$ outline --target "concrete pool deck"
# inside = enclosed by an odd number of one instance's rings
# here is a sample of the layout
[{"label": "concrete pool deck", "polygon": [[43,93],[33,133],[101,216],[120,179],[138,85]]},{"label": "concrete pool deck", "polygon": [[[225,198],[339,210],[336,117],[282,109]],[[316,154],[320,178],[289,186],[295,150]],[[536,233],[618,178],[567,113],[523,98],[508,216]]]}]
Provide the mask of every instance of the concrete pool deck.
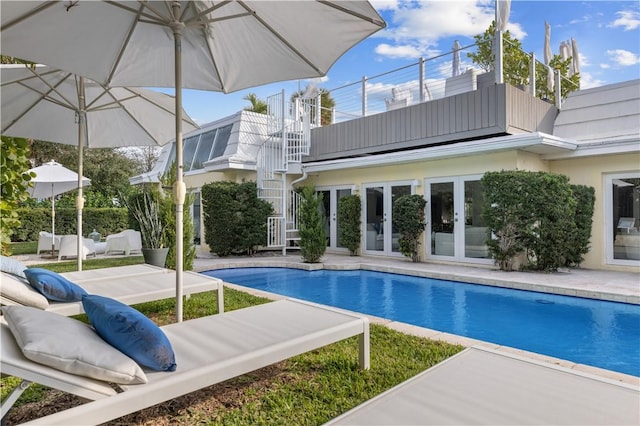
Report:
[{"label": "concrete pool deck", "polygon": [[[568,272],[547,273],[521,272],[503,272],[494,268],[424,263],[416,263],[403,259],[392,259],[361,256],[325,255],[321,263],[313,264],[302,263],[299,253],[285,256],[230,257],[220,258],[199,254],[199,258],[195,259],[194,270],[200,272],[215,269],[239,267],[289,267],[309,270],[326,269],[336,269],[340,270],[361,269],[397,273],[511,288],[637,304],[640,304],[640,273],[597,270],[575,269]],[[545,362],[640,387],[640,377],[620,373],[478,340],[377,317],[368,316],[372,323],[381,324],[400,332],[443,341],[468,347],[479,346],[527,357],[538,361]],[[236,288],[261,296],[273,299],[285,298],[283,296],[226,283],[229,288]]]}]

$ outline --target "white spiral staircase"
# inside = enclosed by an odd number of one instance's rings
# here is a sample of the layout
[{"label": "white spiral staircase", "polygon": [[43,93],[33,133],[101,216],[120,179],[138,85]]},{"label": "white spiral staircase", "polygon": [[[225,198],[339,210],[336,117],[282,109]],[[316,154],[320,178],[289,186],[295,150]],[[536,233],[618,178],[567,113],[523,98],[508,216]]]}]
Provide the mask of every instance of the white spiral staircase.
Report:
[{"label": "white spiral staircase", "polygon": [[319,102],[320,98],[314,99],[299,97],[290,102],[286,101],[284,91],[267,98],[268,112],[268,137],[261,148],[257,161],[257,175],[258,197],[271,203],[274,209],[274,216],[268,217],[268,228],[267,247],[275,248],[282,247],[285,254],[287,246],[293,245],[298,239],[298,219],[299,195],[293,189],[287,176],[301,175],[301,168],[302,156],[309,154],[310,142],[310,131],[319,121],[319,110],[315,107]]}]

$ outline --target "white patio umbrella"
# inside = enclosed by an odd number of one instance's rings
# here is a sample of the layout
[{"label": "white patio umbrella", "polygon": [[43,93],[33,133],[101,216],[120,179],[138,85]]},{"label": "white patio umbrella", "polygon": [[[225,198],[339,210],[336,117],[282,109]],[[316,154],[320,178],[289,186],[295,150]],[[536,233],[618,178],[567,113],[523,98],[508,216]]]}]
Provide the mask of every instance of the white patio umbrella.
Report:
[{"label": "white patio umbrella", "polygon": [[553,93],[554,85],[553,71],[550,66],[550,63],[553,57],[551,48],[550,39],[550,27],[549,23],[545,21],[545,27],[544,50],[544,62],[547,67],[547,89]]},{"label": "white patio umbrella", "polygon": [[[82,176],[83,164],[82,150],[86,147],[110,148],[128,146],[147,146],[164,145],[173,139],[175,126],[174,99],[169,95],[138,88],[110,88],[68,72],[41,65],[27,66],[21,65],[1,65],[0,74],[1,134],[8,136],[22,137],[79,146],[78,171]],[[76,174],[76,187],[79,191],[77,206],[78,210],[77,229],[79,254],[82,249],[82,186]],[[184,113],[181,118],[186,128],[193,131],[197,126]],[[82,256],[78,256],[78,270],[82,270]]]},{"label": "white patio umbrella", "polygon": [[454,77],[460,75],[460,52],[461,46],[457,39],[455,40],[452,47],[453,54],[452,67],[452,77]]},{"label": "white patio umbrella", "polygon": [[570,75],[580,73],[580,67],[579,54],[577,42],[574,38],[571,38],[572,56],[572,64],[571,71]]},{"label": "white patio umbrella", "polygon": [[38,199],[51,198],[51,216],[52,222],[51,226],[52,232],[52,257],[55,247],[55,198],[56,196],[78,188],[78,182],[81,182],[82,186],[86,186],[90,185],[90,180],[85,177],[79,178],[78,174],[66,168],[53,160],[49,162],[29,170],[36,175],[31,181],[34,185],[28,188],[28,192],[31,197]]},{"label": "white patio umbrella", "polygon": [[[385,27],[385,23],[368,1],[242,1],[94,1],[36,2],[2,1],[1,30],[3,54],[53,65],[110,85],[176,87],[176,111],[181,112],[181,89],[187,88],[229,92],[272,82],[324,76],[335,61],[349,48],[375,32]],[[183,179],[181,119],[177,117],[175,130],[177,175],[174,190],[176,209],[176,315],[179,322],[182,318],[183,207],[186,190]]]}]

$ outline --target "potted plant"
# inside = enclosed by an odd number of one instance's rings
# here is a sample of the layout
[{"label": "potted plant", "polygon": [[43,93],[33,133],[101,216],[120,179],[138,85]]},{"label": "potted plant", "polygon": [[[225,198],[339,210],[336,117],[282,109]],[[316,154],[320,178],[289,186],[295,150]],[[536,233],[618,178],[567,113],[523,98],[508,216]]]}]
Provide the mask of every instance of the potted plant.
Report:
[{"label": "potted plant", "polygon": [[145,190],[142,194],[133,196],[129,198],[126,204],[130,212],[139,225],[142,239],[142,250],[145,261],[145,263],[157,266],[164,267],[169,247],[164,247],[165,235],[164,224],[162,219],[159,200],[160,194],[152,194]]}]

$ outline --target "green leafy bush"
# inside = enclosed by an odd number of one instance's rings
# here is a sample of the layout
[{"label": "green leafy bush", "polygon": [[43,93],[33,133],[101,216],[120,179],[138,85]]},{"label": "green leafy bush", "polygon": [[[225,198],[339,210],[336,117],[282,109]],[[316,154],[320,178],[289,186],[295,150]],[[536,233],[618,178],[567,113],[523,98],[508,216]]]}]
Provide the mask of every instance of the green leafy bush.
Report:
[{"label": "green leafy bush", "polygon": [[543,172],[503,171],[486,173],[481,181],[485,191],[485,203],[483,207],[483,219],[495,237],[488,242],[491,254],[502,270],[513,270],[515,256],[521,253],[526,254],[526,262],[521,268],[546,271],[553,271],[569,263],[575,263],[587,245],[592,211],[580,211],[581,233],[577,224],[576,217],[578,203],[567,176]]},{"label": "green leafy bush", "polygon": [[256,251],[257,247],[266,243],[267,229],[267,220],[273,210],[271,204],[257,197],[257,188],[255,182],[236,183],[225,181],[208,184],[203,186],[201,191],[204,217],[205,241],[209,246],[212,252],[220,256],[243,253],[252,254]]},{"label": "green leafy bush", "polygon": [[300,214],[299,223],[300,248],[303,261],[307,263],[316,263],[320,261],[326,250],[327,245],[326,234],[323,224],[324,222],[320,209],[322,202],[322,194],[316,194],[314,187],[307,186],[302,188],[300,192],[302,197],[299,214]]},{"label": "green leafy bush", "polygon": [[420,241],[426,225],[425,218],[425,211],[426,201],[422,195],[415,194],[402,196],[393,202],[393,227],[400,233],[399,244],[399,249],[402,254],[411,258],[413,262],[420,262]]},{"label": "green leafy bush", "polygon": [[584,259],[584,255],[589,251],[589,244],[591,236],[595,199],[595,191],[593,187],[582,185],[572,185],[571,187],[576,200],[575,219],[576,231],[573,236],[573,240],[566,255],[566,261],[565,266],[579,266]]},{"label": "green leafy bush", "polygon": [[349,249],[350,255],[357,255],[361,239],[361,201],[359,195],[352,195],[344,196],[339,199],[337,215],[338,222],[340,225],[338,228],[338,241],[341,246]]}]

